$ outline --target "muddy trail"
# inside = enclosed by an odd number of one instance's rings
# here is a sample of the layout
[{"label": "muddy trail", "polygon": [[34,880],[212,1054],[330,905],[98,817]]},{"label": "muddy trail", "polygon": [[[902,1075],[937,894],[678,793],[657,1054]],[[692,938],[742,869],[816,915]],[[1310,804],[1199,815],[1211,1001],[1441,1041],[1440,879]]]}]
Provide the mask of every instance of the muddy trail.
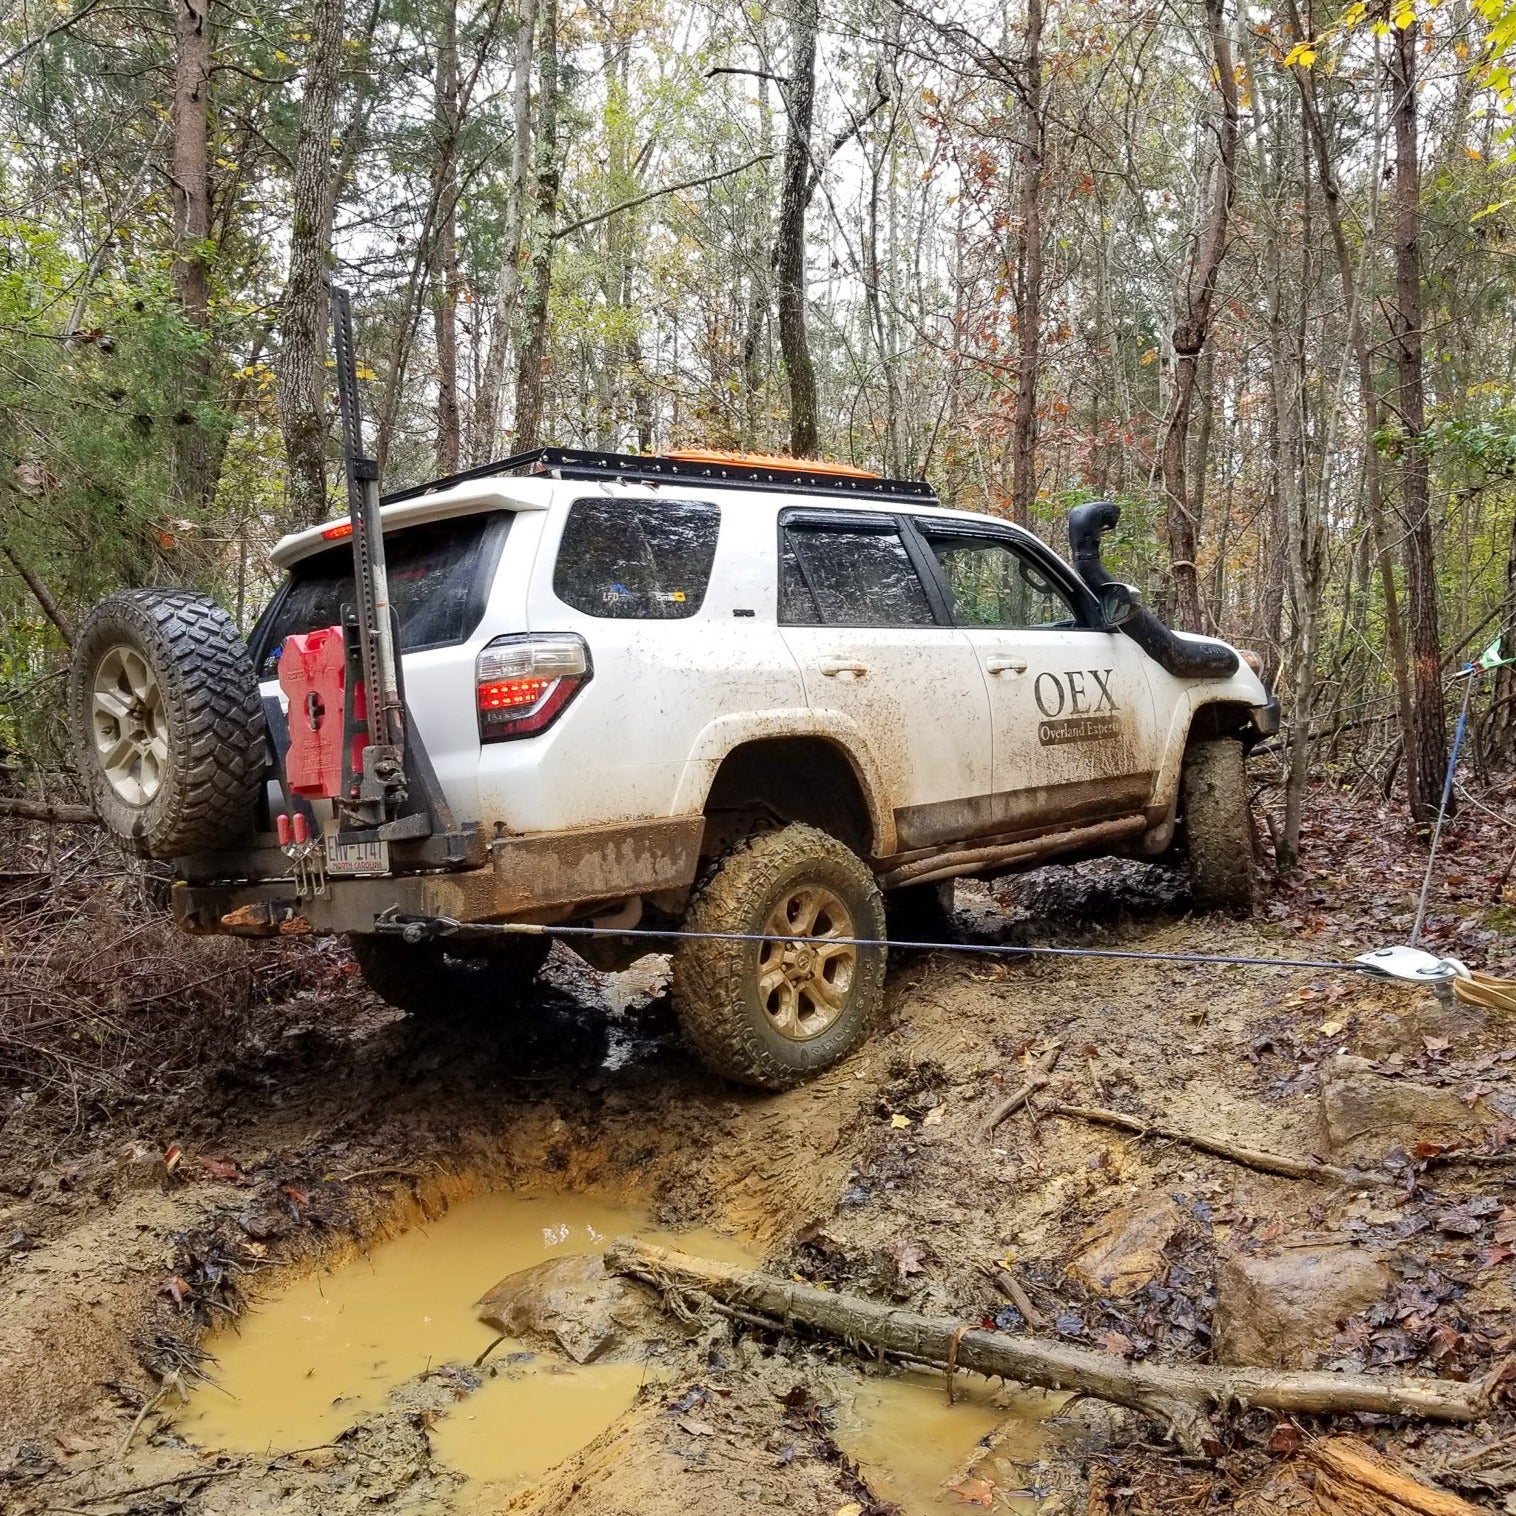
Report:
[{"label": "muddy trail", "polygon": [[[336,949],[292,946],[309,957],[292,990],[188,1036],[110,1098],[39,1079],[11,1094],[0,1136],[0,1507],[9,1512],[487,1511],[628,1513],[997,1510],[1316,1509],[1308,1454],[1318,1438],[1351,1432],[1476,1505],[1513,1509],[1516,1207],[1502,1149],[1516,1127],[1516,1029],[1499,1016],[1357,977],[1091,959],[993,960],[939,952],[893,956],[885,1030],[817,1082],[779,1097],[744,1093],[713,1079],[682,1048],[671,1024],[664,959],[601,976],[559,948],[529,1003],[496,1024],[402,1018],[366,996]],[[1233,1413],[1200,1460],[1180,1459],[1155,1423],[1102,1404],[958,1377],[961,1402],[949,1408],[944,1380],[625,1287],[602,1319],[514,1298],[497,1329],[478,1320],[473,1303],[514,1270],[549,1262],[572,1282],[613,1235],[631,1233],[926,1313],[1164,1362],[1243,1362],[1494,1378],[1489,1416],[1472,1426]],[[1113,863],[1045,871],[992,887],[962,887],[952,933],[963,940],[1342,958],[1394,938],[1312,917],[1308,884],[1250,923],[1190,916],[1174,875]],[[1230,1159],[1052,1112],[1056,1103],[1112,1109],[1248,1148],[1354,1166],[1373,1176],[1358,1187],[1271,1175]],[[1048,1082],[989,1131],[986,1119],[1041,1061]]]}]

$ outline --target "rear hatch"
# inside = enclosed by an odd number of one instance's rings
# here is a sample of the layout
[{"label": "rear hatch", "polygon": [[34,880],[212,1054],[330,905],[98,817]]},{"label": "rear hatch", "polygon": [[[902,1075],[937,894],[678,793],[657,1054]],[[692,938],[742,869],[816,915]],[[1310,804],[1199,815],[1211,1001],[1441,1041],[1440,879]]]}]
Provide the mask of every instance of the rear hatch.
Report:
[{"label": "rear hatch", "polygon": [[[461,819],[477,814],[477,768],[479,749],[473,642],[488,605],[499,562],[516,516],[510,511],[464,514],[385,530],[385,548],[391,601],[398,615],[405,696],[414,724],[450,801]],[[277,683],[279,650],[288,635],[341,624],[344,607],[355,602],[351,543],[344,535],[320,551],[297,561],[248,640],[263,694],[282,697]]]}]

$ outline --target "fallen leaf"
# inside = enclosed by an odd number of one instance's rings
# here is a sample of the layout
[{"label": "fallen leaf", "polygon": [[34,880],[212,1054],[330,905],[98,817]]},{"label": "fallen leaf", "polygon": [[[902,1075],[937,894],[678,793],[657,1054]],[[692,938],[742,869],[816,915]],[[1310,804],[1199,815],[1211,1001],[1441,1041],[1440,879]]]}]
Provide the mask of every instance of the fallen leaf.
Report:
[{"label": "fallen leaf", "polygon": [[1336,1019],[1323,1022],[1318,1028],[1319,1034],[1326,1037],[1335,1037],[1344,1029],[1345,1023]]},{"label": "fallen leaf", "polygon": [[945,1105],[940,1105],[930,1109],[922,1119],[922,1125],[927,1127],[941,1125],[944,1119],[946,1109]]},{"label": "fallen leaf", "polygon": [[924,1249],[919,1244],[902,1239],[897,1239],[888,1250],[895,1263],[898,1276],[903,1279],[923,1272]]},{"label": "fallen leaf", "polygon": [[895,1129],[902,1129],[909,1128],[912,1124],[911,1119],[903,1114],[897,1113],[892,1115],[890,1123],[891,1127]]},{"label": "fallen leaf", "polygon": [[715,1429],[711,1424],[688,1416],[677,1417],[677,1423],[687,1434],[704,1437],[713,1435]]},{"label": "fallen leaf", "polygon": [[1298,1451],[1304,1440],[1302,1432],[1293,1422],[1287,1420],[1279,1423],[1275,1428],[1267,1444],[1267,1451],[1289,1457]]},{"label": "fallen leaf", "polygon": [[168,1146],[164,1153],[164,1162],[167,1172],[172,1173],[183,1160],[183,1151],[179,1144],[175,1143]]},{"label": "fallen leaf", "polygon": [[947,1490],[956,1495],[962,1503],[978,1505],[987,1509],[993,1506],[996,1493],[996,1486],[985,1478],[971,1477],[946,1485]]},{"label": "fallen leaf", "polygon": [[837,1508],[835,1516],[861,1516],[863,1508],[859,1502],[849,1502]]},{"label": "fallen leaf", "polygon": [[227,1181],[236,1181],[242,1176],[236,1161],[203,1157],[199,1161],[201,1168],[212,1177]]},{"label": "fallen leaf", "polygon": [[1099,1344],[1105,1351],[1125,1357],[1135,1353],[1135,1345],[1130,1338],[1120,1332],[1112,1331],[1101,1336],[1098,1340]]}]

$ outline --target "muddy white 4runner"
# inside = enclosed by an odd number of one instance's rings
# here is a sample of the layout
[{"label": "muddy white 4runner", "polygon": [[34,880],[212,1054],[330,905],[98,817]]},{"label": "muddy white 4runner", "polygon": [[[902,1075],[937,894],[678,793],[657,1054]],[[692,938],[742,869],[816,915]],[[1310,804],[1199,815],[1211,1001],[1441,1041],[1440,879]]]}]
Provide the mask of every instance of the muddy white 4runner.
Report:
[{"label": "muddy white 4runner", "polygon": [[[912,936],[958,877],[994,875],[1062,858],[1185,855],[1197,905],[1246,909],[1253,894],[1252,846],[1242,763],[1249,744],[1277,729],[1278,707],[1244,657],[1220,642],[1171,633],[1102,569],[1098,545],[1116,507],[1085,505],[1069,521],[1075,568],[1005,521],[943,508],[927,486],[801,464],[695,455],[649,458],[544,450],[379,500],[359,468],[356,517],[284,538],[272,555],[287,577],[246,643],[214,603],[186,592],[134,589],[101,601],[78,634],[70,692],[80,770],[104,822],[149,855],[175,861],[174,912],[192,933],[346,933],[370,985],[410,1012],[509,1005],[543,961],[549,938],[469,931],[487,923],[594,924],[606,933],[570,942],[598,967],[617,967],[650,947],[618,930],[686,928],[674,949],[674,1003],[687,1036],[717,1071],[759,1087],[782,1087],[832,1063],[866,1037],[880,1011],[885,958],[886,922]],[[387,686],[382,631],[397,650]]]}]

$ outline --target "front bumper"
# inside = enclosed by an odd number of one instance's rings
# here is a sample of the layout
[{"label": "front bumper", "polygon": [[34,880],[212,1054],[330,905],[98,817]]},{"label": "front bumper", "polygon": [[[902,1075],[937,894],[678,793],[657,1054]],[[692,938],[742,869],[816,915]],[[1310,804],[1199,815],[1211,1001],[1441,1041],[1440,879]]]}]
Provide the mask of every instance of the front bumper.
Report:
[{"label": "front bumper", "polygon": [[246,859],[227,856],[224,881],[176,883],[171,897],[175,918],[191,933],[254,936],[368,933],[382,915],[444,916],[461,922],[517,920],[560,921],[595,912],[635,896],[654,896],[678,909],[695,880],[705,819],[699,816],[496,839],[489,847],[489,863],[485,867],[376,877],[328,877],[322,893],[299,895],[293,877],[247,877]]},{"label": "front bumper", "polygon": [[1250,708],[1249,737],[1253,743],[1275,736],[1279,732],[1281,723],[1281,711],[1280,702],[1277,695],[1271,695],[1265,704]]}]

